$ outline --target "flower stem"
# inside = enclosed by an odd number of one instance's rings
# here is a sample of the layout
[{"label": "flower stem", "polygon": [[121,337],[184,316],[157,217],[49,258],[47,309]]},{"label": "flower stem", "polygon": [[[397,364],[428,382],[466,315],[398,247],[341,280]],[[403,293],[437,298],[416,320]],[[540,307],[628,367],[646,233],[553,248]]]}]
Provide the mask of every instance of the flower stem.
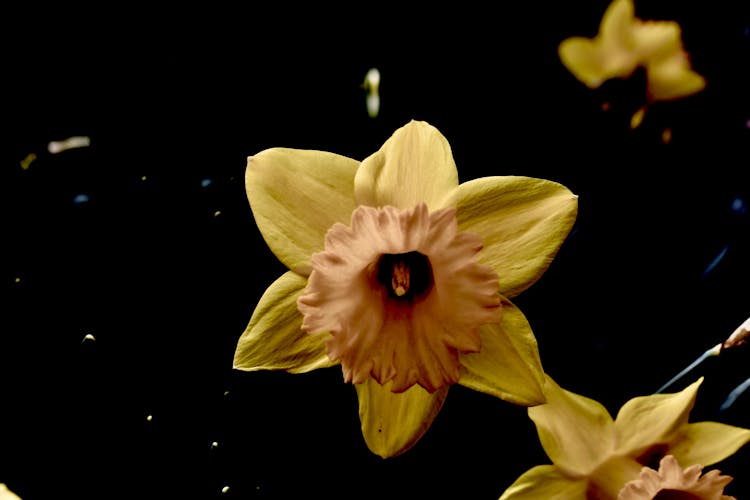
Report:
[{"label": "flower stem", "polygon": [[723,411],[729,408],[742,393],[750,387],[750,378],[748,378],[734,389],[730,393],[720,407],[720,411]]},{"label": "flower stem", "polygon": [[717,356],[721,350],[722,344],[717,344],[717,345],[707,350],[700,356],[689,365],[661,387],[655,392],[657,394],[662,392],[688,373],[701,363],[706,359],[712,356]]},{"label": "flower stem", "polygon": [[[709,349],[655,392],[657,394],[662,392],[692,370],[706,359],[712,356],[718,356],[723,350],[733,348],[746,343],[750,337],[750,317],[737,327],[733,332],[724,342],[720,343]],[[732,391],[723,405],[722,409],[732,404],[734,400],[750,385],[750,379]]]}]

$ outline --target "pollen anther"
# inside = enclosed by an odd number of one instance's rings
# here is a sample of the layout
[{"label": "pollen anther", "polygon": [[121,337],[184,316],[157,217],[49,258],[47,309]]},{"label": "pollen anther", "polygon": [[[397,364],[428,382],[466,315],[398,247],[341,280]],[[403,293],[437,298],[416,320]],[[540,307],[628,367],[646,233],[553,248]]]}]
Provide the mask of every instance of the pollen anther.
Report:
[{"label": "pollen anther", "polygon": [[391,283],[392,289],[395,294],[400,297],[404,295],[408,292],[410,285],[410,272],[409,268],[404,261],[397,261],[399,262],[394,262]]}]

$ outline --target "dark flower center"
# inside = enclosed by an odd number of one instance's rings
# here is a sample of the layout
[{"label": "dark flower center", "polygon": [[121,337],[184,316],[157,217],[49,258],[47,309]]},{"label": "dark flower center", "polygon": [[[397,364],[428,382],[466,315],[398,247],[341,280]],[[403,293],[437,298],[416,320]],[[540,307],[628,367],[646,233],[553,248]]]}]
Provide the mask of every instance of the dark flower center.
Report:
[{"label": "dark flower center", "polygon": [[428,258],[419,252],[414,251],[400,254],[382,254],[377,263],[377,280],[387,291],[390,297],[400,300],[410,301],[428,291],[433,283],[431,266]]}]

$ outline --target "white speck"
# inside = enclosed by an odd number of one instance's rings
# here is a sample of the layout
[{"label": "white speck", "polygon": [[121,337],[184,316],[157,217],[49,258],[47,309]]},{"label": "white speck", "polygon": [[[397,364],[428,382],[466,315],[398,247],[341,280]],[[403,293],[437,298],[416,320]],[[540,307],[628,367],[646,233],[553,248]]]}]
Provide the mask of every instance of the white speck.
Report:
[{"label": "white speck", "polygon": [[212,180],[210,179],[203,179],[201,182],[201,187],[207,187],[212,184]]},{"label": "white speck", "polygon": [[220,210],[216,210],[218,211],[215,211],[213,215],[215,216],[213,217],[217,217],[221,215],[221,211]]},{"label": "white speck", "polygon": [[375,118],[379,114],[380,102],[380,98],[379,94],[368,94],[366,98],[366,102],[368,114],[371,118]]},{"label": "white speck", "polygon": [[213,443],[212,441],[211,448],[212,450],[217,448],[218,446],[218,442],[214,441]]},{"label": "white speck", "polygon": [[150,422],[153,420],[153,416],[152,415],[148,415],[146,418],[147,421]]},{"label": "white speck", "polygon": [[76,204],[83,204],[88,202],[89,200],[89,196],[85,194],[82,193],[75,196],[73,202]]},{"label": "white speck", "polygon": [[366,102],[368,114],[371,118],[377,117],[379,113],[380,103],[379,88],[381,77],[379,70],[376,68],[372,68],[366,73],[365,80],[362,86],[367,92]]},{"label": "white speck", "polygon": [[82,342],[82,343],[88,341],[94,341],[96,340],[94,336],[93,335],[89,333],[90,334],[86,334]]},{"label": "white speck", "polygon": [[52,154],[56,154],[71,149],[91,146],[90,145],[90,138],[86,136],[75,136],[59,141],[50,141],[48,144],[48,151]]},{"label": "white speck", "polygon": [[221,493],[227,493],[229,490],[229,486],[225,486],[221,489]]}]

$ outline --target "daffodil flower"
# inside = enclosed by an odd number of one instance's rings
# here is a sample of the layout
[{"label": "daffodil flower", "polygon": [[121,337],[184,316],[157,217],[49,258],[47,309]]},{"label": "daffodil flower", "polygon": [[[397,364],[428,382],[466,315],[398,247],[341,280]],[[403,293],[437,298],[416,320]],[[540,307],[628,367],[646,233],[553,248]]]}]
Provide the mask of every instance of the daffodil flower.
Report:
[{"label": "daffodil flower", "polygon": [[635,17],[632,0],[614,0],[605,12],[597,35],[593,39],[577,36],[571,37],[562,41],[558,48],[560,58],[565,67],[579,80],[591,89],[599,88],[608,79],[630,77],[639,66],[645,69],[647,82],[647,96],[650,102],[676,99],[697,93],[705,87],[705,79],[691,68],[688,54],[683,48],[680,25],[673,21],[644,21]]},{"label": "daffodil flower", "polygon": [[17,495],[10,490],[9,490],[5,484],[1,483],[0,484],[0,500],[22,500]]},{"label": "daffodil flower", "polygon": [[543,448],[553,464],[536,466],[521,475],[501,496],[502,500],[552,498],[570,500],[585,499],[617,499],[619,491],[628,483],[639,478],[643,467],[657,464],[664,457],[671,454],[679,463],[706,466],[716,463],[730,456],[750,440],[750,430],[710,421],[688,423],[702,377],[679,393],[635,397],[624,404],[614,420],[599,402],[560,388],[550,377],[544,387],[547,403],[528,409],[528,414],[535,424]]},{"label": "daffodil flower", "polygon": [[426,432],[443,404],[450,386],[456,383],[524,406],[545,402],[542,386],[544,380],[536,341],[526,318],[510,300],[538,280],[548,267],[575,221],[578,198],[562,185],[547,180],[516,176],[483,177],[460,184],[449,143],[437,129],[425,122],[413,121],[397,130],[378,151],[361,162],[329,152],[273,148],[249,158],[246,173],[247,196],[257,224],[271,250],[289,270],[266,289],[237,345],[233,367],[242,370],[283,370],[296,374],[340,364],[344,379],[356,387],[362,431],[369,449],[385,458],[405,452]]},{"label": "daffodil flower", "polygon": [[652,500],[660,494],[671,493],[670,498],[687,498],[721,500],[737,500],[734,496],[723,495],[724,487],[734,479],[730,476],[721,475],[720,471],[714,469],[701,476],[703,467],[699,465],[693,465],[683,470],[674,455],[666,455],[659,463],[658,471],[648,467],[643,468],[638,478],[627,483],[618,494],[617,500]]}]

